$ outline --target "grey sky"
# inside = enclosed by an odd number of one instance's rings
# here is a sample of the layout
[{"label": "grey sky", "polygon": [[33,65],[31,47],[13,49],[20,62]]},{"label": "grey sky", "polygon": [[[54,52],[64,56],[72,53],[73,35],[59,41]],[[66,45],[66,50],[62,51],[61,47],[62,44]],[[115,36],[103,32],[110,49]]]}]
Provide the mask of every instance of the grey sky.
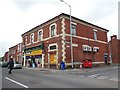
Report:
[{"label": "grey sky", "polygon": [[[1,25],[0,26],[0,31],[3,33],[0,33],[0,56],[3,56],[5,51],[7,51],[9,47],[11,47],[22,41],[21,34],[42,23],[52,18],[61,13],[64,13],[69,14],[69,7],[63,3],[58,0],[1,0],[0,7],[0,11],[1,13],[0,17],[0,21]],[[111,31],[108,34],[108,38],[111,36],[109,35],[118,34],[118,1],[120,0],[63,0],[68,3],[72,6],[72,16],[82,19],[89,22],[107,29]]]}]

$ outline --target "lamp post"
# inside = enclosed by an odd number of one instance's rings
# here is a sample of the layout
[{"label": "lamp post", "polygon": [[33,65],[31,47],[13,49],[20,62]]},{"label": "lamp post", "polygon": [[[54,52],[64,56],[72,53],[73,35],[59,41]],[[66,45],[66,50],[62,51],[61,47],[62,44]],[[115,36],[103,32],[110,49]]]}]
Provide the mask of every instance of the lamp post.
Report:
[{"label": "lamp post", "polygon": [[59,0],[69,6],[70,12],[70,39],[71,51],[71,57],[72,69],[73,67],[73,53],[72,40],[72,35],[71,22],[71,5],[70,5],[63,0]]}]

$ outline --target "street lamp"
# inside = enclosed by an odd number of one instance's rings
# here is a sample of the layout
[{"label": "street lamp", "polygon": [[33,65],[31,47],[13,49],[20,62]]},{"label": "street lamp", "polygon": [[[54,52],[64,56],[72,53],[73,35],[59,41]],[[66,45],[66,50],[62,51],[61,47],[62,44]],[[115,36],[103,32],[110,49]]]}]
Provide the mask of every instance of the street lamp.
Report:
[{"label": "street lamp", "polygon": [[63,0],[59,0],[69,6],[70,12],[70,39],[71,51],[71,57],[72,69],[73,67],[73,53],[72,40],[72,35],[71,22],[71,5],[70,5]]}]

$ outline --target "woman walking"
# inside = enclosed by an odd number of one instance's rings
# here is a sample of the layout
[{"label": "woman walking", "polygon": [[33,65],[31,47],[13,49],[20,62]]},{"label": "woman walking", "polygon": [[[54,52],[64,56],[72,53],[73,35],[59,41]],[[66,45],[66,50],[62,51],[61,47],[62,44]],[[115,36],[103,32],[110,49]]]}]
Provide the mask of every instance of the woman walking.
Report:
[{"label": "woman walking", "polygon": [[13,70],[14,64],[12,57],[8,63],[8,66],[10,70],[9,69],[9,74],[11,74],[12,68]]}]

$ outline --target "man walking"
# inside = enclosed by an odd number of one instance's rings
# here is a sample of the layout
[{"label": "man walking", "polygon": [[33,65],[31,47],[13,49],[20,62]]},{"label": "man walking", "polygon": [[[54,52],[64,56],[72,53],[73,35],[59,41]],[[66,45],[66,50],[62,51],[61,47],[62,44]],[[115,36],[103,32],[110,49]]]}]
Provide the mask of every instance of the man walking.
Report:
[{"label": "man walking", "polygon": [[12,68],[13,70],[14,64],[12,57],[8,63],[8,66],[10,70],[9,69],[9,74],[11,74]]}]

